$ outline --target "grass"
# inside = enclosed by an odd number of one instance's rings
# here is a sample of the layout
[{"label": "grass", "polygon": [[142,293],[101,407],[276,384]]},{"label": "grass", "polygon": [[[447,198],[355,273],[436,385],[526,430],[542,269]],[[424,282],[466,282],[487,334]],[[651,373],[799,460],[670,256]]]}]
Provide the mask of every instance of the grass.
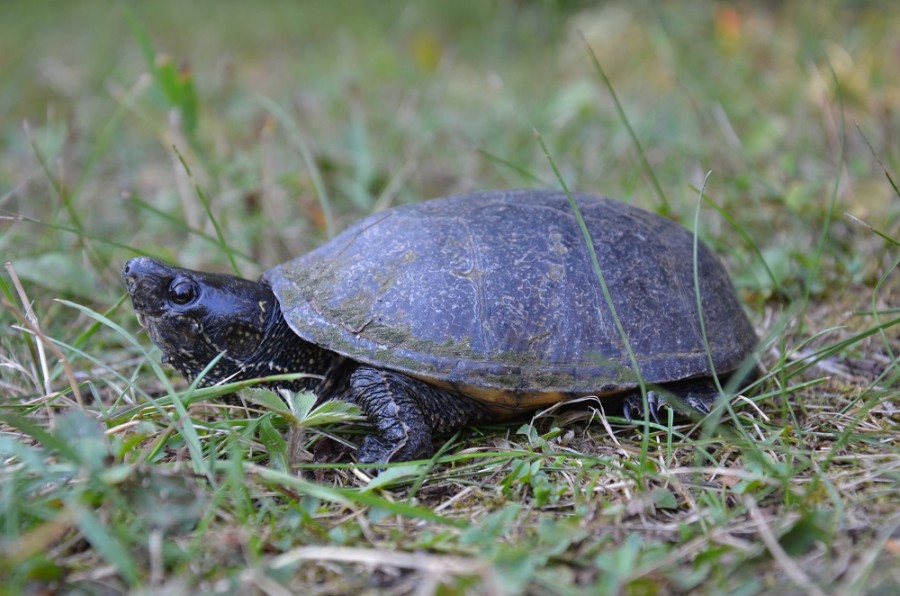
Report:
[{"label": "grass", "polygon": [[[889,3],[832,2],[771,6],[700,2],[681,5],[538,2],[379,3],[378,10],[354,3],[273,3],[264,10],[199,3],[8,3],[0,27],[0,249],[7,266],[0,287],[0,592],[58,591],[496,593],[892,593],[898,591],[900,548],[900,313],[898,153],[900,75],[895,67],[900,10]],[[126,258],[145,253],[194,268],[238,271],[248,277],[319,244],[360,216],[386,206],[479,188],[560,185],[533,132],[537,130],[567,187],[613,196],[665,213],[693,228],[724,257],[760,335],[765,377],[755,390],[733,398],[719,423],[652,425],[648,435],[596,402],[441,437],[434,459],[391,466],[383,473],[347,462],[365,430],[350,408],[245,391],[244,407],[219,401],[230,388],[189,388],[164,365],[136,323],[118,274]]]}]

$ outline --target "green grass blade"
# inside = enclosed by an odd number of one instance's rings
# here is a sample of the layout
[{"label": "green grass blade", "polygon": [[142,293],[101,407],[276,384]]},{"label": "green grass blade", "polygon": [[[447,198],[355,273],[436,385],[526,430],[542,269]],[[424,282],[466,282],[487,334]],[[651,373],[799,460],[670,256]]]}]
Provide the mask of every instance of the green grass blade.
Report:
[{"label": "green grass blade", "polygon": [[316,190],[318,200],[325,222],[327,235],[330,239],[335,233],[331,203],[327,189],[310,148],[295,121],[277,103],[266,97],[261,97],[257,99],[266,110],[274,116],[287,131],[291,140],[298,150],[305,165]]},{"label": "green grass blade", "polygon": [[239,276],[240,270],[235,259],[235,251],[232,250],[219,223],[218,219],[213,213],[209,201],[204,192],[195,179],[191,170],[178,148],[173,145],[172,149],[176,154],[186,173],[194,189],[198,199],[199,199],[210,222],[213,226],[219,243],[228,258],[234,273]]},{"label": "green grass blade", "polygon": [[535,131],[536,137],[564,193],[575,216],[591,259],[592,268],[602,291],[605,301],[611,312],[617,332],[621,338],[631,366],[636,376],[643,402],[643,415],[644,437],[642,441],[642,464],[646,463],[645,459],[649,444],[649,433],[650,425],[649,410],[647,398],[647,388],[638,361],[629,341],[627,333],[618,315],[598,259],[590,233],[575,200],[557,167],[540,133]]},{"label": "green grass blade", "polygon": [[67,507],[72,511],[76,523],[85,537],[91,544],[124,578],[131,586],[138,583],[140,576],[137,563],[119,539],[110,532],[93,512],[74,502],[70,502]]},{"label": "green grass blade", "polygon": [[594,68],[610,95],[614,103],[621,122],[626,129],[639,158],[642,169],[649,179],[659,201],[660,213],[668,216],[671,212],[670,202],[667,195],[657,177],[653,168],[650,164],[642,145],[635,132],[615,91],[614,87],[608,77],[592,47],[582,35],[581,38],[593,63]]}]

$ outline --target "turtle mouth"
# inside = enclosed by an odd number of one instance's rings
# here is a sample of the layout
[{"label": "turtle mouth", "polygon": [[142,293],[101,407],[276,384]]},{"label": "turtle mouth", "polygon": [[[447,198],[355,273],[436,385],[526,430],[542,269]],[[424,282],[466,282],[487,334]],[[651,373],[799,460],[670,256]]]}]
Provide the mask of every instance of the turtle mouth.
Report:
[{"label": "turtle mouth", "polygon": [[139,322],[144,329],[148,328],[148,323],[152,323],[152,319],[161,314],[165,311],[165,299],[164,290],[167,278],[171,275],[170,268],[159,262],[147,257],[136,257],[127,262],[121,273],[123,279]]},{"label": "turtle mouth", "polygon": [[139,278],[126,278],[126,288],[131,300],[135,314],[142,327],[147,328],[147,315],[155,315],[161,306],[156,298],[159,293],[157,288],[158,284],[151,279]]}]

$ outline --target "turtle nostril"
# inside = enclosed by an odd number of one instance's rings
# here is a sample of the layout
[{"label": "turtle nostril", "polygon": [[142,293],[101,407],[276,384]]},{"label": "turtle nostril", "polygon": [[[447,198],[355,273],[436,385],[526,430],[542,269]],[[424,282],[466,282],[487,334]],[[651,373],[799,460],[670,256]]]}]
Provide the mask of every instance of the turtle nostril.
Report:
[{"label": "turtle nostril", "polygon": [[134,274],[138,273],[140,268],[137,265],[136,260],[137,259],[133,258],[127,261],[122,270],[121,274],[123,278],[127,279],[131,278]]},{"label": "turtle nostril", "polygon": [[122,276],[126,278],[141,276],[149,273],[153,271],[154,260],[144,257],[135,257],[128,260],[122,270]]}]

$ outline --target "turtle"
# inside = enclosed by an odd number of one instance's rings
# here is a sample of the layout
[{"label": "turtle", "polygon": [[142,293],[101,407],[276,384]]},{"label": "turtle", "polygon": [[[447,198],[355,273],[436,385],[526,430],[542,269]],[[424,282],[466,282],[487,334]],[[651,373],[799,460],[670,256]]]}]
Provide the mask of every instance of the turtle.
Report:
[{"label": "turtle", "polygon": [[[296,381],[273,383],[281,389],[315,391],[319,400],[344,399],[356,403],[374,428],[357,450],[359,462],[382,463],[429,457],[433,452],[433,434],[471,424],[508,419],[524,412],[585,396],[621,396],[625,417],[644,416],[645,402],[655,419],[664,405],[681,404],[686,410],[707,413],[720,396],[712,377],[733,374],[752,355],[758,339],[722,263],[702,241],[695,245],[693,233],[672,220],[616,200],[583,193],[571,193],[581,215],[575,213],[565,191],[522,189],[481,191],[398,206],[369,215],[314,250],[267,270],[258,281],[181,268],[144,256],[129,259],[122,272],[137,317],[168,363],[190,381],[205,370],[200,386],[298,371],[310,374]],[[650,390],[642,397],[640,379]],[[581,229],[584,222],[592,247]]]}]

